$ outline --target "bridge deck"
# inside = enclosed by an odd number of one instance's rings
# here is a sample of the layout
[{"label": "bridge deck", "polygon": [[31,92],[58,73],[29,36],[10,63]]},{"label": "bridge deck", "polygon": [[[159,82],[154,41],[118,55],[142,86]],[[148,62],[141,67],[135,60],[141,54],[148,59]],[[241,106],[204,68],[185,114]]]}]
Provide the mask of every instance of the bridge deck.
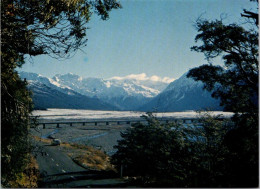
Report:
[{"label": "bridge deck", "polygon": [[[100,124],[111,125],[109,124],[116,123],[117,125],[126,124],[141,123],[147,123],[147,120],[143,119],[115,119],[113,120],[94,120],[76,121],[57,121],[39,122],[38,125],[42,125],[44,129],[45,127],[46,129],[46,125],[56,125],[57,129],[58,127],[59,129],[60,125],[69,125],[71,126],[76,125],[80,125],[78,124],[85,126],[90,124],[94,124],[96,126]],[[199,118],[159,118],[158,121],[166,123],[185,123],[187,124],[198,123]],[[223,120],[228,118],[218,118],[218,120]]]}]

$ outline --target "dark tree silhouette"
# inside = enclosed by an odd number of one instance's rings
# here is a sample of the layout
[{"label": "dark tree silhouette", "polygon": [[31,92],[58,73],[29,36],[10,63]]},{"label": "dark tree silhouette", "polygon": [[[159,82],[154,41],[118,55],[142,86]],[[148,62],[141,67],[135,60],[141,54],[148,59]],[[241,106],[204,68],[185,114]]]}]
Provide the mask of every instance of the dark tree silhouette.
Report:
[{"label": "dark tree silhouette", "polygon": [[[233,119],[235,126],[227,135],[224,139],[231,153],[227,159],[228,168],[227,173],[231,186],[240,187],[257,187],[259,182],[258,173],[259,156],[258,147],[258,128],[259,104],[258,100],[259,94],[259,78],[258,27],[258,13],[254,13],[250,11],[244,10],[243,16],[255,20],[255,25],[250,30],[236,24],[223,24],[222,20],[210,21],[201,19],[196,22],[196,26],[199,33],[194,40],[202,42],[202,45],[190,48],[197,52],[202,52],[210,63],[190,70],[187,76],[204,83],[204,88],[213,92],[213,97],[220,98],[221,102],[225,109],[236,113]],[[214,58],[221,55],[224,62],[224,66],[213,66]]]},{"label": "dark tree silhouette", "polygon": [[120,8],[120,4],[114,0],[19,0],[3,0],[1,3],[1,134],[1,166],[2,186],[12,187],[9,181],[14,180],[19,176],[27,162],[30,144],[28,136],[29,126],[29,116],[32,110],[32,102],[29,91],[27,89],[25,81],[21,81],[15,69],[22,66],[25,62],[24,55],[35,56],[45,54],[57,58],[68,58],[71,54],[84,45],[86,45],[86,40],[87,24],[92,14],[95,13],[105,20],[109,18],[109,12],[113,9]]},{"label": "dark tree silhouette", "polygon": [[140,178],[138,184],[143,187],[226,187],[230,185],[226,178],[226,165],[225,158],[228,153],[228,149],[223,140],[228,130],[229,125],[225,122],[218,120],[218,117],[214,117],[207,113],[202,113],[199,117],[199,123],[194,125],[186,125],[178,123],[160,123],[158,119],[151,114],[145,117],[148,122],[147,126],[141,123],[135,124],[130,128],[121,134],[122,138],[115,147],[117,151],[112,157],[112,162],[120,171],[123,166],[123,176],[132,176]]}]

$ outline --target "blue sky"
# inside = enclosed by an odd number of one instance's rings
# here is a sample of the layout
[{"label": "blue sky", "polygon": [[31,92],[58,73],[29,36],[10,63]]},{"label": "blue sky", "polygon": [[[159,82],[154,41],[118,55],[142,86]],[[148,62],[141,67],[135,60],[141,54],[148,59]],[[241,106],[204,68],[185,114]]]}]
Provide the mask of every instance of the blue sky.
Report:
[{"label": "blue sky", "polygon": [[[88,25],[89,29],[87,34],[88,38],[87,46],[82,49],[85,52],[79,51],[70,59],[60,61],[45,55],[38,56],[31,59],[27,59],[27,63],[19,70],[38,73],[44,76],[51,77],[57,74],[65,74],[70,72],[85,77],[89,77],[110,78],[115,76],[122,77],[132,74],[139,74],[144,73],[150,77],[155,75],[161,77],[178,78],[189,69],[206,63],[203,54],[190,51],[190,47],[195,45],[194,39],[197,33],[193,25],[196,19],[200,16],[209,19],[218,19],[224,14],[226,23],[236,22],[238,23],[242,22],[240,14],[244,8],[254,7],[255,4],[247,0],[121,0],[122,9],[111,11],[109,20],[103,21],[94,15]],[[215,63],[220,64],[222,60],[218,59]]]}]

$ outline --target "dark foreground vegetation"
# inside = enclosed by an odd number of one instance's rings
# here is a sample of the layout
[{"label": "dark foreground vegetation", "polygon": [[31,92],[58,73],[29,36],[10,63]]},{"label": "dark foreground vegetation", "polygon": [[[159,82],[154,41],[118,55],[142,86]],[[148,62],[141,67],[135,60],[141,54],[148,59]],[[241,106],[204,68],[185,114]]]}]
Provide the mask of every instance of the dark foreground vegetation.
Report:
[{"label": "dark foreground vegetation", "polygon": [[[243,27],[237,24],[224,24],[224,20],[217,20],[211,21],[204,19],[198,19],[195,24],[199,33],[196,37],[196,42],[199,41],[201,45],[190,48],[197,52],[203,52],[209,64],[200,66],[189,71],[188,76],[203,82],[205,89],[213,92],[213,97],[220,99],[222,106],[227,110],[235,113],[232,119],[233,124],[228,126],[207,115],[202,121],[202,125],[199,127],[188,128],[177,125],[162,125],[151,115],[146,118],[150,121],[148,126],[140,124],[136,125],[122,134],[123,140],[119,141],[115,148],[119,151],[112,157],[112,162],[116,165],[118,169],[124,169],[124,174],[138,178],[136,182],[146,187],[259,187],[259,133],[258,118],[259,114],[258,97],[259,83],[258,78],[259,74],[258,61],[258,14],[250,11],[245,10],[241,16],[246,18],[247,22]],[[224,66],[214,66],[214,58],[221,56],[224,61]]]},{"label": "dark foreground vegetation", "polygon": [[20,178],[25,168],[29,162],[29,156],[32,150],[28,137],[29,131],[29,116],[32,110],[33,106],[30,93],[27,89],[27,82],[20,79],[15,69],[22,66],[25,62],[25,56],[49,55],[55,58],[67,58],[74,52],[81,47],[86,44],[87,39],[86,37],[87,25],[93,12],[97,14],[104,20],[108,19],[110,10],[119,8],[121,5],[114,0],[105,1],[71,0],[61,0],[57,1],[43,0],[3,0],[1,3],[1,134],[1,185],[4,187],[17,187],[13,183]]},{"label": "dark foreground vegetation", "polygon": [[[230,144],[230,140],[233,140],[233,132],[236,132],[236,124],[230,120],[226,120],[222,121],[206,112],[201,114],[198,120],[198,124],[190,125],[184,125],[180,123],[162,124],[151,114],[145,116],[148,122],[148,126],[139,123],[135,124],[125,132],[121,134],[122,138],[115,147],[118,151],[112,157],[112,162],[118,170],[122,172],[123,176],[128,176],[133,179],[131,185],[135,185],[143,187],[256,187],[258,184],[258,175],[257,168],[252,166],[254,162],[248,162],[248,158],[255,158],[252,156],[246,157],[241,154],[245,149],[238,150]],[[256,164],[258,159],[253,160]]]},{"label": "dark foreground vegetation", "polygon": [[[137,178],[138,185],[160,187],[166,186],[179,187],[257,187],[259,183],[258,169],[259,165],[258,138],[258,89],[259,85],[258,76],[258,13],[245,10],[241,15],[249,22],[243,26],[236,24],[226,24],[221,20],[212,21],[199,19],[196,23],[198,34],[195,41],[200,41],[201,46],[191,47],[194,51],[203,53],[210,63],[191,70],[187,76],[204,82],[206,90],[213,91],[213,96],[220,99],[223,106],[228,110],[236,113],[232,120],[234,126],[226,128],[222,123],[210,117],[204,120],[203,125],[198,128],[181,128],[177,125],[160,125],[152,116],[146,118],[150,120],[148,127],[140,124],[122,134],[123,138],[116,147],[118,151],[113,157],[112,161],[119,169],[123,168],[125,175],[133,176]],[[18,187],[17,183],[23,179],[24,172],[30,160],[31,146],[29,139],[29,116],[33,107],[30,93],[27,89],[27,82],[20,79],[15,69],[22,66],[25,62],[25,55],[34,56],[44,54],[59,58],[66,58],[76,50],[86,44],[86,26],[93,12],[99,14],[103,20],[108,19],[108,12],[121,6],[114,0],[99,0],[95,1],[81,0],[62,0],[58,1],[44,0],[2,0],[1,5],[1,154],[1,187]],[[214,66],[214,57],[222,56],[226,67]],[[254,3],[258,4],[258,0],[250,0]]]}]

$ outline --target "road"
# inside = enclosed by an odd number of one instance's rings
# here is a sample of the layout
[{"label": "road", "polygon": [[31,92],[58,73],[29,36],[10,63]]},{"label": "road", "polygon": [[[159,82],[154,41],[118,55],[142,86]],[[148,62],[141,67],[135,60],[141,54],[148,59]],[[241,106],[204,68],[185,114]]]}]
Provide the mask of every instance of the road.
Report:
[{"label": "road", "polygon": [[61,188],[65,188],[67,187],[71,188],[76,187],[124,187],[126,183],[123,179],[117,178],[117,175],[111,172],[105,172],[88,170],[76,164],[66,153],[62,152],[60,146],[54,146],[43,144],[38,144],[35,153],[36,159],[39,165],[40,172],[42,180],[39,187]]}]

